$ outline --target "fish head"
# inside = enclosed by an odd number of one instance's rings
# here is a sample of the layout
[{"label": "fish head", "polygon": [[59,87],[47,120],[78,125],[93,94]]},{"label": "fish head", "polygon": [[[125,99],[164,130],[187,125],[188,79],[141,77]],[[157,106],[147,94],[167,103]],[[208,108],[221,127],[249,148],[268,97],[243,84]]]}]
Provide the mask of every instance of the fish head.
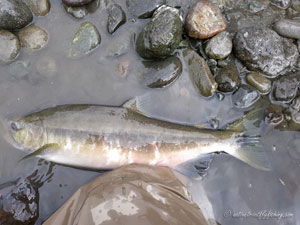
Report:
[{"label": "fish head", "polygon": [[9,121],[9,127],[10,135],[12,140],[12,144],[17,148],[19,149],[34,150],[39,148],[43,146],[45,143],[47,137],[42,126],[40,126],[36,124],[25,122],[21,120],[17,121]]}]

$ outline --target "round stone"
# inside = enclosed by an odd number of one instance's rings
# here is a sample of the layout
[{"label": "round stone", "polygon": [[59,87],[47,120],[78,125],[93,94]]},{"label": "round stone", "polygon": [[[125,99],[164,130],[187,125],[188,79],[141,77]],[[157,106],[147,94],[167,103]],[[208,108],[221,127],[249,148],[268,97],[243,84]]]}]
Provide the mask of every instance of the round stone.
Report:
[{"label": "round stone", "polygon": [[37,16],[44,16],[48,14],[50,10],[51,6],[49,0],[26,0],[25,2],[29,7],[36,17]]},{"label": "round stone", "polygon": [[47,57],[43,57],[39,59],[38,59],[36,63],[36,69],[39,74],[45,77],[53,77],[57,72],[57,67],[56,62],[53,58]]},{"label": "round stone", "polygon": [[251,73],[246,75],[246,79],[247,83],[254,87],[255,88],[262,94],[268,94],[271,90],[272,86],[272,82],[267,78],[259,74],[253,73]]},{"label": "round stone", "polygon": [[274,24],[274,29],[279,35],[290,38],[299,39],[300,39],[300,22],[296,20],[285,19],[281,19]]},{"label": "round stone", "polygon": [[48,35],[47,31],[41,28],[34,25],[32,25],[22,29],[18,32],[18,36],[20,40],[22,47],[27,48],[34,50],[38,50],[46,46],[48,42]]},{"label": "round stone", "polygon": [[224,31],[215,36],[209,40],[205,48],[205,52],[207,55],[209,57],[213,59],[223,59],[227,57],[232,51],[232,47],[233,47],[231,38],[229,37],[229,33]]},{"label": "round stone", "polygon": [[247,85],[242,85],[232,96],[232,101],[235,107],[238,108],[247,108],[253,105],[255,102],[259,100],[260,96],[260,94],[253,88]]},{"label": "round stone", "polygon": [[118,4],[114,4],[109,6],[108,11],[107,29],[110,34],[114,33],[118,28],[126,22],[126,16],[122,8]]},{"label": "round stone", "polygon": [[240,87],[241,83],[241,82],[238,71],[235,65],[233,64],[232,64],[228,66],[220,69],[217,73],[217,75],[215,78],[215,79],[218,84],[218,90],[222,92],[232,92],[236,90]]},{"label": "round stone", "polygon": [[17,37],[12,33],[8,31],[4,30],[0,30],[0,62],[8,62],[13,60],[18,56],[20,49],[20,43]]},{"label": "round stone", "polygon": [[21,60],[14,62],[9,65],[9,72],[10,74],[19,78],[21,78],[29,74],[32,70],[31,63],[29,61],[25,60]]},{"label": "round stone", "polygon": [[94,0],[62,0],[63,3],[68,6],[79,6],[87,4],[93,1]]},{"label": "round stone", "polygon": [[84,17],[88,15],[88,11],[86,7],[84,6],[70,7],[72,6],[66,6],[64,7],[66,11],[66,12],[73,16],[75,18],[79,19],[83,19]]}]

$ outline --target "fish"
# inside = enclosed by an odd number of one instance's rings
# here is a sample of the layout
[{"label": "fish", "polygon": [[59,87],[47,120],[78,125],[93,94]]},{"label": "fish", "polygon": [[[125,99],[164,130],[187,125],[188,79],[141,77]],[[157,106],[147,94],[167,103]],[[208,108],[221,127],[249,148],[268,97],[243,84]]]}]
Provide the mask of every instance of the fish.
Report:
[{"label": "fish", "polygon": [[11,143],[17,148],[29,153],[28,157],[34,156],[63,165],[96,170],[109,170],[131,164],[142,164],[160,166],[166,166],[177,169],[181,166],[193,161],[203,159],[212,153],[219,152],[225,152],[253,167],[263,170],[270,170],[270,166],[259,135],[255,132],[248,135],[241,129],[236,129],[244,123],[243,117],[239,122],[233,124],[235,129],[212,130],[190,125],[176,123],[169,121],[152,118],[146,113],[142,111],[141,99],[135,98],[120,106],[84,105],[64,105],[42,110],[18,119],[8,121]]}]

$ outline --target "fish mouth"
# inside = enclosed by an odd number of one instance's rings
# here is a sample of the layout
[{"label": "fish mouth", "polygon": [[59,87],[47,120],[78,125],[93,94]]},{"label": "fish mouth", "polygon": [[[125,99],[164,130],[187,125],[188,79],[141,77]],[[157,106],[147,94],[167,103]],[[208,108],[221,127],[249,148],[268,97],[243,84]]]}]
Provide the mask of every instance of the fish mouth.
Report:
[{"label": "fish mouth", "polygon": [[22,145],[16,141],[15,136],[18,129],[17,124],[15,121],[3,119],[0,118],[0,134],[7,143],[18,149],[22,149]]}]

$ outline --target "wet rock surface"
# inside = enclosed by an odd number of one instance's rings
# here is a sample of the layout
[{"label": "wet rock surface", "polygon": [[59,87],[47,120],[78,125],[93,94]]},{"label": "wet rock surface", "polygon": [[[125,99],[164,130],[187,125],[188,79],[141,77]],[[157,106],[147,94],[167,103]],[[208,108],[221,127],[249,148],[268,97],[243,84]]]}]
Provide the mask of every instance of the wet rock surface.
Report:
[{"label": "wet rock surface", "polygon": [[0,30],[0,62],[8,62],[13,60],[18,56],[20,49],[20,43],[17,37],[12,33],[8,31],[2,30]]},{"label": "wet rock surface", "polygon": [[178,78],[182,71],[182,64],[180,60],[176,57],[169,57],[161,61],[144,61],[143,64],[145,68],[142,75],[142,84],[151,88],[162,88],[169,85],[173,82]]},{"label": "wet rock surface", "polygon": [[188,14],[186,21],[185,27],[188,35],[195,38],[205,39],[213,36],[225,30],[226,28],[226,23],[224,18],[222,14],[219,9],[214,4],[207,0],[201,0],[196,3]]},{"label": "wet rock surface", "polygon": [[182,38],[182,22],[179,10],[167,6],[163,6],[156,10],[151,21],[143,28],[138,37],[136,43],[136,49],[140,56],[144,58],[162,58],[171,55],[178,46]]},{"label": "wet rock surface", "polygon": [[300,78],[298,74],[290,74],[280,78],[273,83],[272,94],[275,100],[278,101],[285,103],[287,102],[291,102],[295,97],[297,93],[298,87],[300,82]]},{"label": "wet rock surface", "polygon": [[271,90],[272,86],[272,82],[267,78],[259,74],[253,73],[251,73],[246,75],[246,79],[247,83],[255,88],[262,94],[268,94]]},{"label": "wet rock surface", "polygon": [[233,64],[230,65],[220,69],[217,73],[215,79],[218,84],[218,90],[222,92],[232,92],[236,90],[240,87],[241,83],[241,79],[240,79],[238,71],[235,65]]},{"label": "wet rock surface", "polygon": [[126,0],[126,4],[129,12],[130,12],[132,16],[144,19],[146,18],[150,18],[153,14],[154,11],[160,6],[166,3],[166,1],[164,0]]},{"label": "wet rock surface", "polygon": [[93,1],[94,0],[62,0],[63,3],[68,6],[79,6],[87,4]]},{"label": "wet rock surface", "polygon": [[222,32],[220,33],[209,40],[205,48],[205,52],[207,55],[209,57],[213,59],[223,59],[227,57],[232,51],[232,41],[230,37],[228,32]]},{"label": "wet rock surface", "polygon": [[34,14],[36,16],[44,16],[48,14],[50,10],[51,6],[49,0],[25,0],[24,2],[26,3]]},{"label": "wet rock surface", "polygon": [[84,6],[70,7],[72,6],[65,6],[64,9],[65,7],[66,12],[73,16],[74,17],[78,19],[82,19],[88,15],[88,11],[86,7]]},{"label": "wet rock surface", "polygon": [[280,20],[274,24],[274,29],[279,35],[290,38],[300,39],[300,21],[296,20],[284,19],[282,19]]},{"label": "wet rock surface", "polygon": [[38,50],[46,46],[48,42],[48,35],[47,31],[37,26],[33,25],[32,25],[25,28],[24,28],[18,32],[18,36],[21,43],[22,47],[27,48],[34,50]]},{"label": "wet rock surface", "polygon": [[218,86],[207,64],[205,60],[194,51],[189,49],[187,49],[183,51],[183,56],[191,79],[193,83],[197,88],[199,92],[202,96],[207,97],[212,96],[216,91]]},{"label": "wet rock surface", "polygon": [[33,21],[33,17],[32,13],[26,4],[21,1],[15,0],[1,0],[0,3],[0,29],[13,30],[19,29],[24,27]]},{"label": "wet rock surface", "polygon": [[290,6],[291,0],[271,0],[271,4],[272,4],[281,9],[286,9]]},{"label": "wet rock surface", "polygon": [[126,22],[126,16],[123,10],[120,5],[116,4],[114,4],[109,6],[108,11],[107,29],[110,34],[114,33],[118,28]]},{"label": "wet rock surface", "polygon": [[235,56],[242,61],[245,66],[250,70],[263,73],[267,76],[272,78],[276,77],[281,74],[284,74],[292,69],[295,65],[299,54],[297,48],[293,43],[286,39],[281,37],[274,31],[270,29],[266,28],[261,28],[251,27],[249,28],[245,28],[239,31],[233,40]]},{"label": "wet rock surface", "polygon": [[80,25],[80,26],[76,33],[72,42],[71,53],[71,57],[80,57],[90,53],[92,51],[99,46],[101,41],[101,37],[98,30],[97,29],[91,22],[85,22]]},{"label": "wet rock surface", "polygon": [[232,96],[232,101],[235,107],[240,108],[247,108],[251,106],[260,99],[260,95],[255,89],[250,86],[246,85],[242,85]]}]

